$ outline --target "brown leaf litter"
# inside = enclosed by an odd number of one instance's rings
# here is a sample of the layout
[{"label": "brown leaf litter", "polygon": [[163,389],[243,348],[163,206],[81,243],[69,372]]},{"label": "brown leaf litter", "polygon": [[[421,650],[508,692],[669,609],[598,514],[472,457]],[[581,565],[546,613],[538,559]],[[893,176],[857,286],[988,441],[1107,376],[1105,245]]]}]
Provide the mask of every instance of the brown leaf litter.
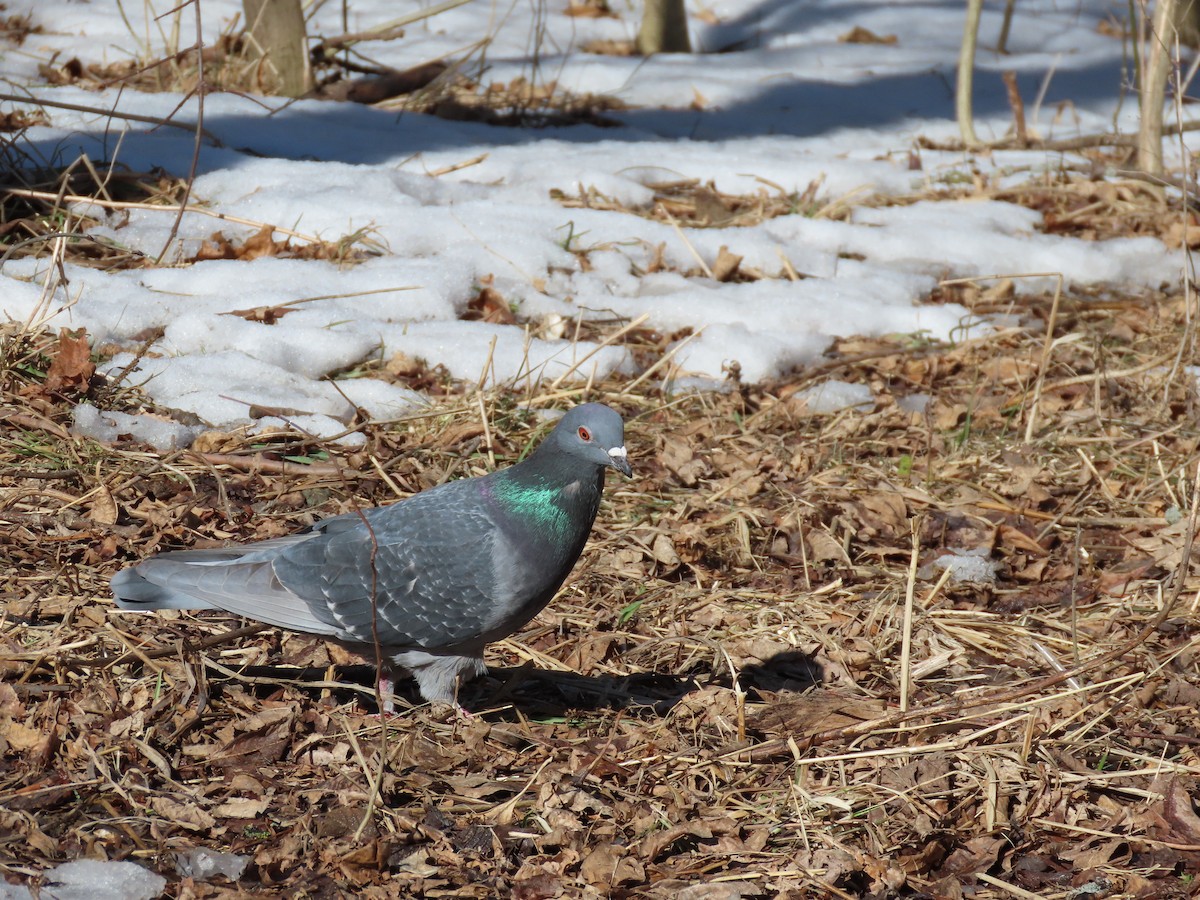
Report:
[{"label": "brown leaf litter", "polygon": [[[489,649],[490,675],[467,690],[472,721],[448,720],[419,705],[384,723],[364,715],[374,700],[362,662],[319,640],[258,627],[223,637],[237,620],[209,613],[118,614],[108,600],[107,579],[120,567],[162,549],[279,535],[321,517],[380,502],[515,459],[545,429],[502,391],[474,399],[460,385],[422,416],[392,427],[362,426],[368,444],[354,451],[296,441],[272,449],[226,433],[206,451],[158,455],[127,441],[107,448],[69,435],[69,395],[86,377],[83,335],[8,336],[0,449],[0,591],[0,866],[10,882],[78,856],[136,860],[166,876],[179,897],[686,897],[1065,896],[1193,897],[1200,872],[1197,559],[1185,549],[1200,441],[1194,380],[1169,366],[1130,365],[1177,348],[1194,320],[1181,296],[1150,294],[1092,307],[1085,295],[1064,298],[1054,330],[1080,336],[1041,356],[1049,298],[1007,293],[1002,299],[1026,326],[955,346],[858,339],[838,343],[816,373],[872,386],[873,407],[817,416],[793,401],[806,376],[718,395],[668,398],[611,381],[588,391],[624,412],[637,479],[611,482],[597,530],[577,571],[549,609],[519,633]],[[240,854],[251,862],[238,885],[178,875],[171,853],[200,846]],[[941,580],[934,561],[953,552],[978,552],[996,564],[994,582]],[[236,459],[289,457],[322,449],[321,469],[247,467]],[[483,315],[506,305],[483,287],[477,305]],[[1038,428],[1028,443],[1021,432],[1036,400]],[[530,395],[521,402],[560,407],[565,399]],[[929,395],[924,410],[900,400]]]}]

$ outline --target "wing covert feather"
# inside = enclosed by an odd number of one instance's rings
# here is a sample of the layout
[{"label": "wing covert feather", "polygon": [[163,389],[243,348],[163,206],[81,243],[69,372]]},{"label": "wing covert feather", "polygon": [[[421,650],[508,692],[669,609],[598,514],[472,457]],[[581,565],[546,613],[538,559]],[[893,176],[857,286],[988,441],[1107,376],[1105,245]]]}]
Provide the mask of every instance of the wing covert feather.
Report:
[{"label": "wing covert feather", "polygon": [[495,578],[496,523],[478,498],[478,489],[472,480],[449,483],[387,507],[363,511],[366,523],[355,513],[338,519],[358,518],[357,523],[341,522],[329,533],[284,550],[275,561],[275,574],[286,588],[309,601],[315,612],[335,628],[341,639],[372,643],[372,595],[379,614],[379,641],[386,647],[443,648],[474,641],[500,621],[511,598],[504,596]]}]

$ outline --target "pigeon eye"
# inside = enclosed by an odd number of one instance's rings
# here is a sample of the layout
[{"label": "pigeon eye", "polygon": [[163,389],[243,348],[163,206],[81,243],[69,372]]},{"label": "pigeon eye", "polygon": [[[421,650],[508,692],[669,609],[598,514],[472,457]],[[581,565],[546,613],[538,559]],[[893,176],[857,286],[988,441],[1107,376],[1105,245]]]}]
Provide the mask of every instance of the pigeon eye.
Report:
[{"label": "pigeon eye", "polygon": [[586,442],[590,442],[592,438],[590,431],[586,427],[580,426],[578,429],[578,435],[580,439]]}]

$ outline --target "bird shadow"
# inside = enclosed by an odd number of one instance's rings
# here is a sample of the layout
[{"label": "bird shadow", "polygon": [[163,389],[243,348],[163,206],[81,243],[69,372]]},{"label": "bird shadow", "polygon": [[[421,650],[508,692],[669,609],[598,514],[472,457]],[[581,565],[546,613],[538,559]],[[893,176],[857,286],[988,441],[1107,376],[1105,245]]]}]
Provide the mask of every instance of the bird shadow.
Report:
[{"label": "bird shadow", "polygon": [[[465,708],[490,720],[567,720],[599,711],[618,710],[664,716],[691,693],[710,686],[733,688],[733,676],[728,670],[716,671],[703,667],[678,673],[642,672],[627,674],[580,675],[572,672],[541,669],[528,665],[512,668],[490,667],[487,674],[463,686],[459,699]],[[285,683],[312,695],[328,690],[336,703],[356,702],[367,713],[378,712],[373,695],[362,688],[374,685],[375,668],[368,665],[344,665],[335,667],[335,680],[343,686],[330,687],[329,671],[323,667],[248,666],[238,670],[232,678],[248,682],[245,686],[261,696],[272,695]],[[823,681],[823,667],[809,654],[789,649],[737,672],[738,687],[752,700],[781,691],[803,691]],[[404,678],[395,684],[399,705],[415,707],[423,704],[413,681]],[[232,677],[215,673],[209,673],[213,686]]]}]

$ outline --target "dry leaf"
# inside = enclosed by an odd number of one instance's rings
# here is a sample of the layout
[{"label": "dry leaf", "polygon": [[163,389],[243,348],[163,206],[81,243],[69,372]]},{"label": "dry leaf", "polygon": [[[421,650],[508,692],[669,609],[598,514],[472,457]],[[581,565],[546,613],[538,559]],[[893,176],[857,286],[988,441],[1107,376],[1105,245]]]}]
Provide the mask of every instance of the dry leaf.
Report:
[{"label": "dry leaf", "polygon": [[718,251],[718,255],[711,267],[714,279],[720,282],[727,282],[733,279],[738,273],[740,265],[744,257],[729,252],[727,247],[722,245]]},{"label": "dry leaf", "polygon": [[586,18],[616,17],[605,0],[587,0],[581,3],[571,2],[563,12],[566,15],[571,17]]},{"label": "dry leaf", "polygon": [[295,312],[297,308],[284,305],[271,305],[231,311],[223,314],[240,317],[250,321],[255,321],[263,324],[272,325],[289,313]]},{"label": "dry leaf", "polygon": [[102,485],[94,492],[88,505],[89,517],[93,522],[102,525],[114,525],[118,520],[119,512],[117,503],[107,487]]},{"label": "dry leaf", "polygon": [[168,796],[160,794],[150,797],[150,806],[158,815],[174,824],[191,831],[201,831],[213,828],[216,823],[214,818],[194,803],[183,803],[175,800]]},{"label": "dry leaf", "polygon": [[67,391],[78,393],[85,391],[95,371],[95,366],[90,357],[90,348],[85,329],[72,332],[64,328],[60,332],[53,358],[47,372],[43,388],[48,393]]},{"label": "dry leaf", "polygon": [[591,884],[607,886],[615,886],[628,883],[642,883],[645,878],[644,867],[637,860],[621,854],[620,849],[612,845],[601,845],[586,856],[582,863],[580,873],[582,879]]},{"label": "dry leaf", "polygon": [[265,798],[252,798],[234,797],[226,800],[214,807],[211,811],[213,816],[223,818],[239,818],[250,819],[255,818],[263,814],[271,802]]},{"label": "dry leaf", "polygon": [[652,547],[652,555],[657,562],[669,568],[677,567],[681,562],[672,540],[665,534],[659,533],[655,538]]},{"label": "dry leaf", "polygon": [[826,531],[815,529],[805,533],[805,539],[808,549],[808,559],[812,562],[817,563],[831,561],[847,565],[851,563],[842,544]]},{"label": "dry leaf", "polygon": [[0,681],[0,716],[16,717],[23,711],[23,707],[14,689],[6,683]]},{"label": "dry leaf", "polygon": [[489,285],[484,285],[473,299],[468,302],[466,313],[461,317],[465,320],[480,320],[488,323],[510,325],[516,323],[517,319],[509,304],[495,288]]},{"label": "dry leaf", "polygon": [[19,722],[12,720],[0,721],[0,739],[6,742],[14,750],[21,753],[37,750],[34,755],[40,755],[49,743],[49,735],[43,730],[29,727]]},{"label": "dry leaf", "polygon": [[838,37],[838,42],[844,43],[895,45],[899,42],[896,34],[881,36],[861,26],[854,26],[851,30]]}]

